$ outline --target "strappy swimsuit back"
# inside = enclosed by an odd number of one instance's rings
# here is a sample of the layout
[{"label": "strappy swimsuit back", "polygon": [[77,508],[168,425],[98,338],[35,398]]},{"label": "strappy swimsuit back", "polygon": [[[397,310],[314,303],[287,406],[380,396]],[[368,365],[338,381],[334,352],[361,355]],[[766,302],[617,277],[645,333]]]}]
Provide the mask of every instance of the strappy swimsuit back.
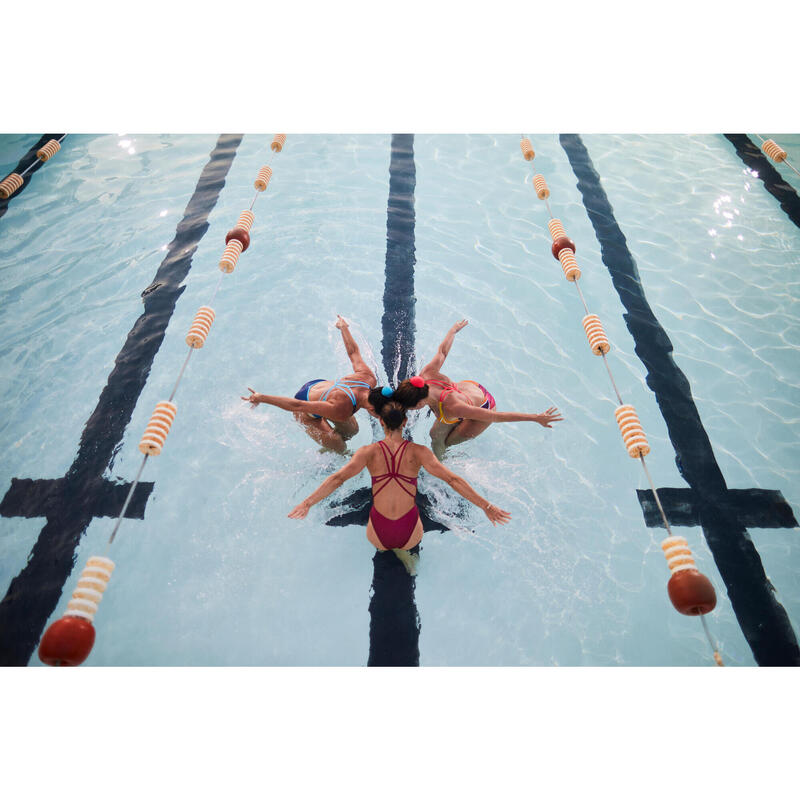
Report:
[{"label": "strappy swimsuit back", "polygon": [[[397,519],[389,519],[379,512],[373,503],[370,513],[370,520],[377,535],[385,549],[402,548],[407,544],[413,533],[419,519],[419,513],[416,503],[404,515]],[[387,472],[381,475],[372,477],[373,498],[393,480],[408,494],[413,498],[416,494],[417,478],[412,478],[399,473],[399,467],[408,445],[408,440],[404,440],[393,455],[384,441],[378,442],[386,460]],[[412,485],[415,490],[408,489]]]},{"label": "strappy swimsuit back", "polygon": [[[410,441],[404,440],[393,455],[390,449],[384,441],[379,441],[378,444],[383,453],[388,471],[382,475],[372,477],[373,498],[389,484],[391,480],[395,480],[402,489],[412,497],[416,496],[417,477],[412,478],[399,473],[399,469],[400,463]],[[411,485],[416,488],[413,492],[408,489],[406,485]],[[376,490],[375,486],[379,481],[384,481]]]},{"label": "strappy swimsuit back", "polygon": [[[370,384],[362,381],[348,381],[341,379],[336,379],[320,398],[320,401],[325,401],[334,389],[338,389],[346,393],[353,405],[354,410],[357,405],[357,400],[355,394],[352,390],[355,388],[364,388],[371,389]],[[304,400],[308,401],[308,390],[315,384],[323,381],[325,379],[316,379],[305,384],[295,396],[298,399]],[[322,419],[321,415],[313,414],[309,415],[315,419]]]},{"label": "strappy swimsuit back", "polygon": [[[439,419],[442,423],[450,425],[459,423],[464,418],[458,418],[450,420],[445,417],[443,406],[444,399],[450,394],[454,392],[466,394],[454,384],[447,384],[443,382],[435,380],[427,380],[427,384],[441,387],[443,391],[441,392],[438,403],[439,415]],[[492,409],[495,408],[495,402],[492,396],[482,385],[475,381],[470,380],[462,382],[472,383],[479,387],[484,393],[484,403],[479,407]]]},{"label": "strappy swimsuit back", "polygon": [[321,402],[327,400],[329,394],[335,389],[339,389],[347,394],[355,409],[357,402],[355,394],[352,390],[354,388],[371,388],[370,384],[362,381],[348,381],[337,379],[334,383],[323,395],[320,399]]}]

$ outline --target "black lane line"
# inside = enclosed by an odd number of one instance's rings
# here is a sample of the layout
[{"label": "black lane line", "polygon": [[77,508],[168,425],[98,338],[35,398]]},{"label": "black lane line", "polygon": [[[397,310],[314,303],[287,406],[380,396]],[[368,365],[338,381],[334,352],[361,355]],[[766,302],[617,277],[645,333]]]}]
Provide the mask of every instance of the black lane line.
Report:
[{"label": "black lane line", "polygon": [[385,267],[384,312],[382,320],[382,354],[384,366],[390,382],[400,381],[413,375],[415,367],[415,300],[414,291],[415,243],[415,220],[414,195],[416,184],[416,175],[413,149],[414,137],[408,134],[397,134],[392,137],[389,194],[387,214],[387,245]]},{"label": "black lane line", "polygon": [[[384,312],[382,320],[382,353],[384,369],[390,381],[400,381],[414,374],[415,327],[414,310],[415,221],[414,198],[416,175],[413,146],[415,138],[410,134],[393,134],[391,144],[390,178],[387,214],[387,244],[385,266]],[[419,617],[414,599],[415,581],[392,551],[376,551],[373,560],[372,598],[369,605],[370,621],[370,641],[368,666],[419,666]]]},{"label": "black lane line", "polygon": [[[40,169],[46,163],[39,160],[36,156],[36,152],[45,144],[52,139],[59,139],[66,134],[60,133],[54,133],[50,134],[43,134],[40,139],[36,142],[22,158],[11,172],[15,172],[19,174],[35,161],[35,165],[23,177],[23,184],[10,198],[0,199],[0,218],[6,213],[9,203],[15,200],[27,187],[30,182],[32,175]],[[7,177],[4,175],[0,175],[0,179]]]},{"label": "black lane line", "polygon": [[[394,384],[414,374],[415,366],[414,270],[415,260],[415,222],[414,197],[416,174],[413,148],[414,138],[412,134],[393,134],[391,142],[390,177],[387,213],[387,245],[385,263],[384,313],[382,320],[382,355],[384,368],[390,382]],[[414,580],[392,551],[376,551],[373,561],[372,595],[369,606],[370,620],[370,641],[368,666],[419,666],[418,642],[420,625],[414,598]],[[327,525],[340,526],[355,524],[366,526],[372,499],[371,489],[365,487],[356,490],[343,500],[331,504],[350,509],[327,521]],[[429,517],[430,502],[419,492],[417,500],[425,529],[445,529]]]},{"label": "black lane line", "polygon": [[[32,549],[26,566],[12,581],[0,605],[0,665],[26,666],[36,647],[48,618],[56,607],[75,562],[75,551],[93,516],[118,516],[131,484],[110,482],[102,476],[116,454],[184,286],[180,285],[189,272],[197,245],[209,227],[207,219],[216,202],[243,135],[220,135],[202,172],[166,255],[149,287],[142,294],[145,310],[131,329],[94,411],[85,425],[75,460],[62,479],[38,481],[15,479],[0,506],[3,516],[45,516],[47,521]],[[125,517],[143,518],[145,505],[154,484],[139,484]]]},{"label": "black lane line", "polygon": [[794,188],[789,185],[758,146],[745,134],[724,134],[725,138],[729,140],[734,146],[737,154],[747,167],[757,172],[766,190],[778,200],[781,208],[795,225],[800,227],[800,198]]},{"label": "black lane line", "polygon": [[672,358],[673,345],[648,304],[635,263],[580,135],[562,133],[560,140],[578,181],[577,186],[601,247],[602,257],[626,311],[623,316],[635,342],[635,352],[647,369],[647,383],[655,395],[675,450],[679,470],[693,491],[693,507],[726,587],[735,615],[759,665],[800,665],[800,649],[785,610],[776,600],[773,588],[765,574],[761,560],[742,520],[738,517],[693,399],[689,382]]}]

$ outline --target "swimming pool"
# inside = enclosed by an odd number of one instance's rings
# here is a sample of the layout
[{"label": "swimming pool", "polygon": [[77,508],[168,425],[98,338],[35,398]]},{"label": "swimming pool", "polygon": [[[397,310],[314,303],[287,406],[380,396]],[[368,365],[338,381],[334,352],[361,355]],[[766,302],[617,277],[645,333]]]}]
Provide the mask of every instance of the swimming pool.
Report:
[{"label": "swimming pool", "polygon": [[[110,554],[117,566],[95,621],[98,639],[86,665],[362,665],[397,639],[402,662],[422,665],[697,665],[714,663],[699,621],[677,614],[665,594],[669,575],[659,545],[664,529],[647,527],[637,491],[650,488],[637,464],[626,455],[612,414],[616,404],[603,365],[588,352],[577,295],[549,253],[548,214],[530,186],[533,170],[520,156],[519,135],[292,135],[273,161],[274,178],[254,209],[253,243],[213,302],[217,317],[204,349],[193,355],[175,401],[179,407],[168,441],[160,457],[149,460],[142,481],[153,483],[141,500],[141,518],[124,519]],[[12,598],[20,628],[6,633],[1,650],[22,660],[28,610],[39,602],[41,586],[12,582],[23,573],[49,513],[53,530],[66,520],[78,531],[73,573],[49,589],[59,598],[46,623],[61,617],[80,571],[91,554],[103,553],[114,519],[101,515],[133,479],[142,459],[136,447],[156,402],[167,398],[187,352],[184,337],[199,305],[208,304],[221,274],[217,268],[226,232],[252,200],[254,175],[269,160],[271,135],[69,135],[0,218],[4,464],[0,572],[7,609]],[[589,309],[600,315],[613,348],[608,358],[624,401],[635,404],[653,452],[647,457],[656,486],[686,489],[663,412],[639,355],[649,344],[635,340],[624,318],[626,297],[603,262],[606,211],[598,212],[598,187],[603,190],[655,317],[672,344],[727,488],[738,490],[754,521],[763,510],[753,490],[781,492],[790,510],[798,508],[798,228],[725,136],[534,135],[535,171],[544,174],[554,212],[575,242]],[[338,455],[320,452],[288,415],[263,405],[254,411],[239,399],[249,385],[258,391],[290,395],[309,378],[342,374],[348,365],[334,322],[339,312],[353,322],[351,329],[383,383],[389,365],[424,364],[452,323],[463,316],[471,321],[455,342],[445,370],[452,378],[480,380],[504,410],[539,411],[557,405],[566,419],[550,430],[527,424],[497,424],[476,440],[453,450],[446,461],[486,496],[512,513],[512,523],[495,529],[428,476],[419,488],[432,500],[431,518],[443,529],[426,533],[419,576],[413,582],[381,557],[374,559],[362,526],[329,525],[343,511],[337,504],[368,483],[363,475],[298,522],[286,518],[289,509],[343,462]],[[398,298],[385,297],[391,164],[398,164],[414,217],[402,219],[404,236],[413,236],[412,298],[399,309],[410,333],[394,352],[384,319]],[[682,527],[701,571],[715,583],[718,607],[707,618],[727,665],[757,663],[699,522]],[[799,617],[798,558],[792,528],[746,526],[777,598],[795,631]],[[167,259],[189,263],[172,311],[159,306],[156,273]],[[7,174],[40,136],[0,136],[0,170]],[[188,222],[183,219],[212,151],[225,183],[199,199]],[[110,409],[130,407],[130,421],[118,420],[123,438],[114,441],[113,425],[92,414],[105,394]],[[412,424],[413,439],[426,443],[430,418],[419,414]],[[364,413],[353,447],[373,441],[374,429]],[[800,136],[774,136],[800,164]],[[163,343],[141,328],[152,317],[165,326]],[[107,388],[121,352],[123,381]],[[780,168],[787,184],[797,187],[793,173]]]}]

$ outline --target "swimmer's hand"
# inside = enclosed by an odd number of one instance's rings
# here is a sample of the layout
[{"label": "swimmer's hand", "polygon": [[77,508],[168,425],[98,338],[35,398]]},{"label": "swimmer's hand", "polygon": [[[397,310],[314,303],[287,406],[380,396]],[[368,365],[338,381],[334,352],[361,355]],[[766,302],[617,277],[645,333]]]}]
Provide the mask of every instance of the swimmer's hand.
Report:
[{"label": "swimmer's hand", "polygon": [[289,518],[298,519],[302,519],[306,517],[310,509],[311,505],[307,501],[303,501],[292,510],[288,515]]},{"label": "swimmer's hand", "polygon": [[511,517],[510,513],[499,508],[491,504],[490,504],[483,509],[486,515],[492,523],[493,525],[500,524],[505,524],[510,521]]},{"label": "swimmer's hand", "polygon": [[337,314],[337,321],[335,325],[336,328],[341,330],[343,328],[349,327],[349,323],[340,315]]},{"label": "swimmer's hand", "polygon": [[543,427],[550,428],[552,422],[562,421],[563,419],[556,407],[550,407],[544,414],[534,415],[533,421],[535,421],[542,425]]},{"label": "swimmer's hand", "polygon": [[451,328],[451,330],[454,334],[458,332],[468,325],[468,320],[464,319],[454,324]]},{"label": "swimmer's hand", "polygon": [[251,403],[253,408],[261,402],[259,394],[249,387],[247,388],[250,393],[250,397],[241,396],[241,399],[247,401]]}]

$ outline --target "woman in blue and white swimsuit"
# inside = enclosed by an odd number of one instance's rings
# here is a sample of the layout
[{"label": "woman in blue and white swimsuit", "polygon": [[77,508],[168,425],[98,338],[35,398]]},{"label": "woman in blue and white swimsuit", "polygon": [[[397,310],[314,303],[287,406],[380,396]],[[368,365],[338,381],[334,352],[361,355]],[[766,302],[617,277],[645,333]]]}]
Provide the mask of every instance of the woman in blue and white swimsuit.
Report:
[{"label": "woman in blue and white swimsuit", "polygon": [[377,385],[377,378],[364,361],[344,319],[339,315],[335,326],[340,330],[346,350],[353,368],[353,373],[332,381],[324,379],[316,379],[306,382],[292,398],[260,394],[248,387],[251,396],[241,398],[255,405],[266,403],[291,412],[315,442],[338,453],[345,453],[346,441],[354,436],[359,430],[354,414],[358,409],[366,407],[372,413],[368,400],[369,391]]}]

